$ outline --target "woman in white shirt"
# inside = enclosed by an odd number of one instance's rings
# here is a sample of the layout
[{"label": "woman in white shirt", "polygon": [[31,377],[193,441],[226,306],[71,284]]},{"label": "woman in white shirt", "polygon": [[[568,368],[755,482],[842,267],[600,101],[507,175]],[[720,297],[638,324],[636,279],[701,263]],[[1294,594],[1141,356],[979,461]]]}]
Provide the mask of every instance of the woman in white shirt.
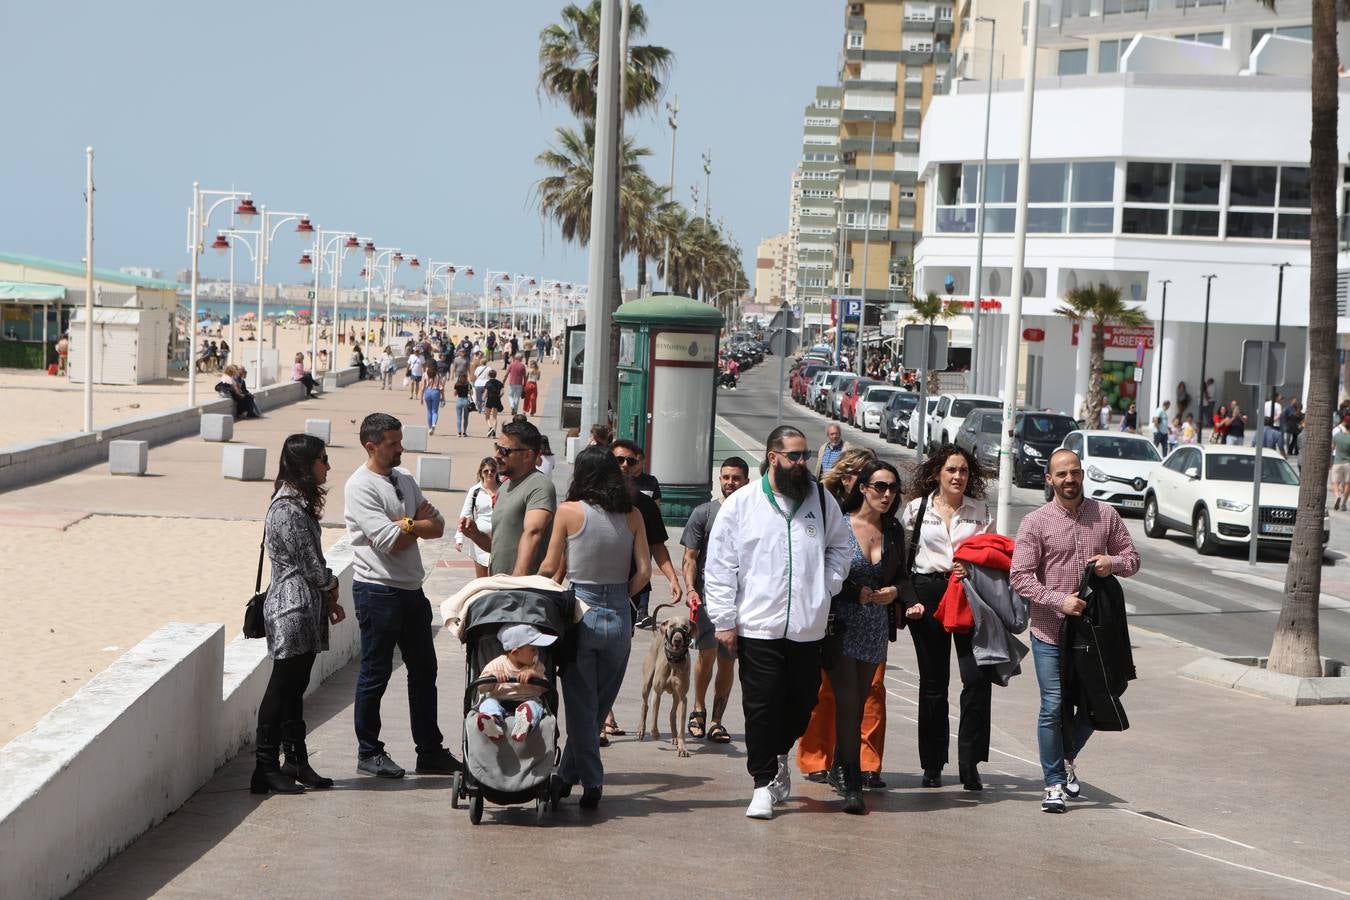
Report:
[{"label": "woman in white shirt", "polygon": [[[494,457],[486,457],[480,463],[478,473],[480,481],[468,491],[458,520],[472,516],[479,531],[484,534],[491,534],[493,511],[499,486],[498,464]],[[477,578],[489,576],[490,552],[480,549],[472,540],[469,544]],[[456,531],[455,538],[456,549],[463,553],[464,537],[462,531]]]},{"label": "woman in white shirt", "polygon": [[[905,611],[919,666],[918,740],[924,787],[941,786],[941,771],[948,760],[949,738],[948,697],[951,647],[955,644],[962,683],[958,737],[958,763],[962,785],[968,790],[982,790],[977,766],[989,757],[991,685],[973,658],[970,633],[949,634],[933,616],[953,574],[963,579],[964,568],[952,555],[967,539],[992,531],[992,520],[984,496],[985,481],[974,456],[953,444],[942,444],[916,471],[902,521],[907,534],[919,527],[913,566],[913,584],[919,602]],[[922,606],[921,615],[914,619],[915,606]]]}]

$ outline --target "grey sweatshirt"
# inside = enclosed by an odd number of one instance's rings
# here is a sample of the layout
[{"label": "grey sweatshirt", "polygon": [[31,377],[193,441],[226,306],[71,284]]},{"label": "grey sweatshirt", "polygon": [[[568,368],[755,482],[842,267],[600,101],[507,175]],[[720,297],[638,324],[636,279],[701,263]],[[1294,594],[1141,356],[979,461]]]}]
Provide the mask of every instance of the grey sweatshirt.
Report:
[{"label": "grey sweatshirt", "polygon": [[[347,481],[344,489],[345,521],[354,551],[354,576],[356,580],[400,589],[415,590],[421,587],[425,574],[417,541],[395,553],[393,546],[402,533],[399,523],[403,517],[412,517],[424,499],[419,487],[409,473],[395,468],[389,477],[382,477],[362,464]],[[391,478],[397,480],[397,492]]]}]

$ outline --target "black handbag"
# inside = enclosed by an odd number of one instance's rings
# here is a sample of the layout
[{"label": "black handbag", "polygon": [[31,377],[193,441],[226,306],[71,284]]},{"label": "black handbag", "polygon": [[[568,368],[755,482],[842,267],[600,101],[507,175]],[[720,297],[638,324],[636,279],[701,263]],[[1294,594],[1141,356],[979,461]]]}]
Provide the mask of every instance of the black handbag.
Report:
[{"label": "black handbag", "polygon": [[255,639],[264,638],[266,634],[263,610],[267,592],[261,588],[261,580],[264,555],[265,539],[260,544],[259,557],[255,582],[255,592],[247,602],[243,626],[243,636],[248,639]]}]

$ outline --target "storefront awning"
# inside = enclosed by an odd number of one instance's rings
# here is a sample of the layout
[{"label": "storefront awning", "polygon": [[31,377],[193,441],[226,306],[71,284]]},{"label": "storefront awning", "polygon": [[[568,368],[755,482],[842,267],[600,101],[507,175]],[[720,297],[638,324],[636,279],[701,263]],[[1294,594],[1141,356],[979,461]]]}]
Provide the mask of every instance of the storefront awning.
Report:
[{"label": "storefront awning", "polygon": [[64,300],[66,292],[64,287],[58,285],[24,282],[0,281],[0,301],[29,302],[45,303],[50,302],[59,302]]}]

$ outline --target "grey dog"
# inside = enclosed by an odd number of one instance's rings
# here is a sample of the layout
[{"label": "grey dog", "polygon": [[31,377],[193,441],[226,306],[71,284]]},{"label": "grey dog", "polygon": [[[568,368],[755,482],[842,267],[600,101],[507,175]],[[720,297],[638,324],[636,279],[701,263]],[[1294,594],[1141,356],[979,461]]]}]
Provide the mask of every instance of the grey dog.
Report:
[{"label": "grey dog", "polygon": [[[640,741],[645,739],[649,700],[653,706],[651,733],[653,740],[659,740],[659,720],[662,693],[671,693],[672,699],[669,722],[673,740],[679,757],[689,757],[682,724],[686,718],[691,666],[689,652],[691,641],[691,625],[685,617],[663,621],[656,629],[643,668],[642,706],[638,735]],[[663,604],[652,612],[653,619],[662,608],[675,604]]]}]

